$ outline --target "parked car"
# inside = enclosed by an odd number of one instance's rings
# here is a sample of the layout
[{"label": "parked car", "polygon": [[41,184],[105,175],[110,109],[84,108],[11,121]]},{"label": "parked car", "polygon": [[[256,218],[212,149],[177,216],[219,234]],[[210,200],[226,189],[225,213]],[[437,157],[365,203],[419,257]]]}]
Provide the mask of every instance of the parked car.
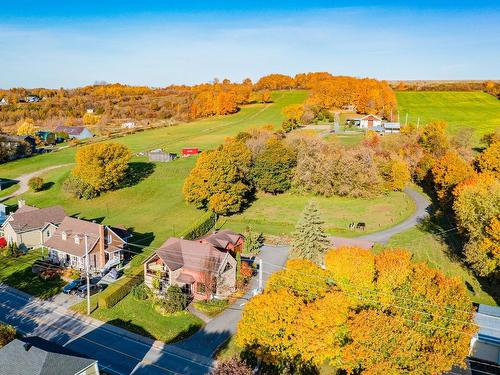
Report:
[{"label": "parked car", "polygon": [[121,276],[121,272],[116,269],[117,268],[112,268],[107,275],[107,277],[108,275],[111,279],[116,280]]},{"label": "parked car", "polygon": [[[76,295],[82,298],[85,298],[87,295],[87,285],[85,284],[78,288]],[[102,288],[100,285],[96,284],[90,284],[90,295],[96,294],[102,290]]]},{"label": "parked car", "polygon": [[82,286],[84,282],[84,280],[80,279],[76,279],[67,284],[63,289],[63,292],[66,294],[74,294],[78,289],[78,288]]}]

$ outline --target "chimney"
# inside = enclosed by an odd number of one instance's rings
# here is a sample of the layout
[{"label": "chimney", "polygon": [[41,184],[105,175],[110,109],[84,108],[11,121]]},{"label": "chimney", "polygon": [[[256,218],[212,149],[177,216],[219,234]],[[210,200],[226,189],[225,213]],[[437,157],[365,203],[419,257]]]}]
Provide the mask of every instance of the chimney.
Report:
[{"label": "chimney", "polygon": [[105,261],[105,230],[103,225],[99,224],[99,258],[100,268],[103,268],[106,262]]},{"label": "chimney", "polygon": [[24,199],[19,199],[18,202],[18,209],[26,205],[26,203]]}]

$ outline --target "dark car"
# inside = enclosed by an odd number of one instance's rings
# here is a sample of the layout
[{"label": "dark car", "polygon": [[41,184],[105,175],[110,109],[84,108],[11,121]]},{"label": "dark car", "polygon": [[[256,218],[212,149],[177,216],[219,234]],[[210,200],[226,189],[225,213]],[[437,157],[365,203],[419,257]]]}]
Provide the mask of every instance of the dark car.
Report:
[{"label": "dark car", "polygon": [[85,280],[80,279],[76,279],[67,284],[63,289],[63,292],[66,294],[74,294],[77,290],[77,289],[83,285],[84,281]]},{"label": "dark car", "polygon": [[[76,293],[76,295],[82,298],[85,298],[87,295],[87,286],[85,283],[84,285],[79,287]],[[95,284],[90,284],[90,295],[96,294],[96,293],[100,292],[102,288],[101,285]]]}]

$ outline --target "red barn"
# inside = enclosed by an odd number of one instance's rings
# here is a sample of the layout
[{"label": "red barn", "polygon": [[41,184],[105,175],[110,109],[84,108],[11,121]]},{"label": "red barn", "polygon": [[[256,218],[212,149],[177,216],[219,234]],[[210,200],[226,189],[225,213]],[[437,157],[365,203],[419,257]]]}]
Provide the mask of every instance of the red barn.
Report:
[{"label": "red barn", "polygon": [[199,148],[197,147],[187,147],[182,149],[182,155],[185,156],[195,155],[199,153]]}]

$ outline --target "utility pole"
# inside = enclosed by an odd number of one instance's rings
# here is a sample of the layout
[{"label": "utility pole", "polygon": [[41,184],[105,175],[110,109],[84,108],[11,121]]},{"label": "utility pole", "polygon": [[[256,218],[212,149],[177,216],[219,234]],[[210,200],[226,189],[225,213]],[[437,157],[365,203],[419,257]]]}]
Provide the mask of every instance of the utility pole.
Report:
[{"label": "utility pole", "polygon": [[87,290],[86,288],[87,296],[87,315],[90,315],[90,288],[89,267],[89,263],[88,242],[88,237],[85,233],[84,237],[86,260],[86,280]]},{"label": "utility pole", "polygon": [[258,283],[258,287],[259,293],[262,293],[263,287],[263,264],[262,259],[259,259],[259,272]]}]

